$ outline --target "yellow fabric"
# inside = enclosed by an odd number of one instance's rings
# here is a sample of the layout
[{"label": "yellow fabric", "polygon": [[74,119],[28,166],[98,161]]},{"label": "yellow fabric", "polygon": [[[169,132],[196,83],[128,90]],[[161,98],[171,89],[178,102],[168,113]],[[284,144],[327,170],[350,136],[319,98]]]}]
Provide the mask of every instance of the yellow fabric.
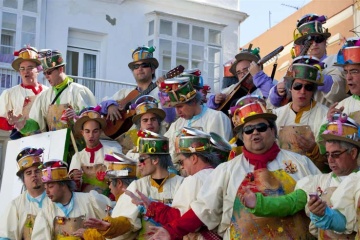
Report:
[{"label": "yellow fabric", "polygon": [[86,229],[83,234],[83,238],[86,240],[105,240],[105,237],[100,234],[102,233],[100,233],[95,229]]},{"label": "yellow fabric", "polygon": [[160,186],[157,182],[151,178],[150,180],[151,186],[152,186],[156,188],[157,188],[159,193],[163,192],[163,186],[166,182],[166,180],[171,178],[175,176],[176,175],[172,173],[170,174],[165,178],[164,179],[161,183]]},{"label": "yellow fabric", "polygon": [[103,219],[104,220],[110,223],[110,228],[106,231],[99,231],[101,234],[107,238],[114,238],[118,236],[122,235],[130,231],[132,227],[131,226],[130,221],[126,218],[121,216],[114,218],[110,218],[112,217],[108,216]]},{"label": "yellow fabric", "polygon": [[[308,106],[301,108],[299,112],[296,114],[295,123],[300,123],[300,122],[303,112],[308,111],[312,108],[315,107],[317,102],[316,101],[312,101],[310,105],[311,106]],[[291,107],[292,109],[292,106]]]}]

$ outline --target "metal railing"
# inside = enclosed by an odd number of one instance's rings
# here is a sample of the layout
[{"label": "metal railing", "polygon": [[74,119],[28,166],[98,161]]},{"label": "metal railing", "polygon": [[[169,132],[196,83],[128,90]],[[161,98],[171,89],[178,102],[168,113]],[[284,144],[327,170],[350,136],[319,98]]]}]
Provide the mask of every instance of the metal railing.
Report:
[{"label": "metal railing", "polygon": [[[99,103],[103,100],[109,98],[118,91],[123,88],[135,88],[136,84],[127,83],[110,80],[94,78],[76,76],[68,75],[75,80],[74,81],[87,87],[94,93],[97,102]],[[6,89],[10,88],[19,84],[21,81],[19,73],[12,69],[7,68],[9,67],[0,66],[0,94]],[[45,77],[41,74],[39,74],[38,81],[42,84],[49,86],[49,85]]]}]

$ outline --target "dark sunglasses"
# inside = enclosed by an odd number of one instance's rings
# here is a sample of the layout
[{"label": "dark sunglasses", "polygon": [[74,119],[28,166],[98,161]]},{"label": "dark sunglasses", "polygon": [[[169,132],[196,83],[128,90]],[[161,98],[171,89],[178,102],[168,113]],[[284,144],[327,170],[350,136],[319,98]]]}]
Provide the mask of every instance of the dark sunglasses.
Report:
[{"label": "dark sunglasses", "polygon": [[152,158],[149,156],[147,157],[139,157],[138,160],[140,163],[144,163],[146,159]]},{"label": "dark sunglasses", "polygon": [[307,91],[311,92],[315,90],[315,85],[313,84],[308,84],[294,83],[292,87],[292,89],[299,91],[300,90],[304,87],[306,91]]},{"label": "dark sunglasses", "polygon": [[51,75],[53,71],[57,70],[59,68],[53,68],[53,69],[46,71],[43,72],[44,75]]},{"label": "dark sunglasses", "polygon": [[268,128],[271,128],[271,126],[266,124],[267,123],[261,123],[254,125],[250,125],[246,126],[243,128],[243,132],[248,135],[253,133],[255,129],[259,132],[263,132],[267,131]]},{"label": "dark sunglasses", "polygon": [[[315,42],[316,43],[321,43],[325,41],[326,39],[324,36],[320,35],[318,36],[311,36],[310,40]],[[305,40],[304,41],[302,45],[304,45],[306,43],[307,39]]]},{"label": "dark sunglasses", "polygon": [[147,68],[151,67],[151,63],[143,63],[139,64],[135,64],[133,65],[133,69],[137,69],[141,67],[143,68]]}]

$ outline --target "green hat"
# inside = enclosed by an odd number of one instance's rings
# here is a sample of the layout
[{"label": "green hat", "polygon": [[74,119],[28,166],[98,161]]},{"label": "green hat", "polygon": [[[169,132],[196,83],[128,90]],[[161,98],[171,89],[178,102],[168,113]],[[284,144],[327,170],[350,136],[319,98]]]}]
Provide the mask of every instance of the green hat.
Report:
[{"label": "green hat", "polygon": [[189,78],[190,77],[178,77],[167,80],[165,80],[159,87],[161,91],[166,92],[168,96],[164,100],[163,107],[173,107],[179,104],[185,103],[191,100],[195,97],[197,92],[195,88],[193,87]]},{"label": "green hat", "polygon": [[319,67],[313,66],[308,64],[298,63],[294,63],[289,69],[286,77],[283,78],[286,80],[291,81],[295,79],[300,79],[308,81],[316,84],[321,86],[324,85],[322,81],[323,81],[323,77],[318,78],[318,75]]},{"label": "green hat", "polygon": [[142,131],[139,131],[138,134],[139,138],[138,139],[138,153],[143,154],[169,154],[169,139],[159,134],[146,130]]},{"label": "green hat", "polygon": [[181,130],[181,135],[176,139],[175,148],[175,152],[178,153],[186,153],[205,152],[209,152],[211,151],[210,144],[210,135],[202,131],[193,128],[185,127]]},{"label": "green hat", "polygon": [[328,29],[323,28],[321,24],[326,23],[326,16],[319,16],[315,14],[308,14],[304,16],[298,21],[297,27],[294,32],[294,43],[297,44],[303,44],[304,40],[308,39],[309,36],[315,36],[320,35],[324,37],[326,39],[330,37],[331,35],[328,31]]},{"label": "green hat", "polygon": [[151,46],[152,47],[144,46],[143,47],[139,47],[133,51],[132,56],[133,61],[128,64],[128,66],[132,71],[134,68],[134,66],[138,61],[147,62],[151,63],[152,65],[155,69],[158,68],[159,64],[156,58],[153,57],[153,52],[155,51],[155,47]]},{"label": "green hat", "polygon": [[41,63],[38,59],[38,51],[36,48],[29,46],[26,47],[14,52],[14,56],[15,56],[19,57],[12,62],[12,67],[17,71],[19,71],[20,64],[25,61],[29,61],[33,62],[38,66],[42,65],[41,64]]},{"label": "green hat", "polygon": [[57,50],[43,49],[39,51],[39,58],[44,71],[48,70],[53,68],[62,66],[66,64],[64,61],[64,60],[60,51]]},{"label": "green hat", "polygon": [[201,75],[201,71],[198,69],[189,69],[191,70],[187,70],[180,74],[179,77],[188,77],[193,87],[198,90],[202,88],[203,88],[203,79]]},{"label": "green hat", "polygon": [[260,56],[259,54],[260,50],[258,47],[253,49],[252,50],[252,45],[251,43],[247,49],[241,49],[240,53],[238,53],[235,57],[236,60],[233,62],[230,68],[230,72],[235,76],[236,76],[236,67],[239,62],[245,60],[252,62],[252,61],[257,62],[260,60]]}]

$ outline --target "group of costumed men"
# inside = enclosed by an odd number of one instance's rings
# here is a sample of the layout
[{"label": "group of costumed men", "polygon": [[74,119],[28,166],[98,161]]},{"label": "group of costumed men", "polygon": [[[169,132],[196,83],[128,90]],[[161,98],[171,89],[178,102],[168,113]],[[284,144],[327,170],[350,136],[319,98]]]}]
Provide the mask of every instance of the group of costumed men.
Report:
[{"label": "group of costumed men", "polygon": [[[0,221],[0,239],[240,239],[355,239],[359,228],[358,213],[360,192],[358,159],[360,147],[360,38],[347,38],[337,55],[326,56],[326,40],[332,35],[321,25],[326,22],[326,17],[308,13],[297,22],[294,37],[294,59],[285,76],[278,83],[263,72],[259,48],[242,49],[233,59],[229,72],[238,79],[236,83],[207,98],[209,87],[205,86],[199,69],[185,70],[180,65],[162,77],[155,79],[155,72],[159,65],[157,59],[153,57],[154,47],[139,47],[132,52],[132,60],[128,65],[136,81],[136,87],[121,89],[110,99],[97,104],[92,92],[65,74],[65,63],[60,52],[55,50],[37,50],[29,45],[17,52],[11,67],[20,72],[21,84],[3,92],[0,98],[0,129],[11,131],[10,138],[14,140],[42,132],[69,129],[73,138],[70,157],[63,159],[45,159],[42,147],[30,147],[20,150],[16,158],[18,169],[17,174],[26,190],[10,203]],[[250,84],[249,94],[237,99],[228,98],[243,83]],[[38,83],[37,78],[41,70],[50,84],[49,88]],[[230,109],[221,109],[231,99]],[[119,132],[124,125],[129,125],[125,131]]]}]

